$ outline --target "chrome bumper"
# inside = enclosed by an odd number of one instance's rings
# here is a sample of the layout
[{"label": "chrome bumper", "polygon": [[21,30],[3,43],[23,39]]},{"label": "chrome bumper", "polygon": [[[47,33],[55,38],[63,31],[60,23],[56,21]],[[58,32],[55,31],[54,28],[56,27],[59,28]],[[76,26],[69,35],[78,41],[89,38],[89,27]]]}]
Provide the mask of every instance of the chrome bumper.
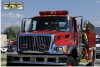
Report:
[{"label": "chrome bumper", "polygon": [[16,63],[29,64],[36,64],[49,65],[66,65],[66,63],[58,63],[46,62],[28,62],[16,61],[12,61],[8,63]]},{"label": "chrome bumper", "polygon": [[[26,55],[26,54],[7,54],[7,63],[22,63],[22,64],[42,64],[42,65],[66,65],[66,62],[62,62],[58,60],[63,58],[63,61],[65,61],[67,59],[68,56],[67,55]],[[42,60],[39,60],[39,58],[42,58]],[[50,60],[53,59],[53,61]],[[17,59],[14,59],[17,58]],[[37,58],[38,58],[38,61]],[[24,58],[24,59],[23,58]],[[26,58],[26,59],[25,59]],[[28,58],[28,59],[27,58]],[[26,59],[27,59],[27,60]],[[49,59],[49,60],[48,60]]]}]

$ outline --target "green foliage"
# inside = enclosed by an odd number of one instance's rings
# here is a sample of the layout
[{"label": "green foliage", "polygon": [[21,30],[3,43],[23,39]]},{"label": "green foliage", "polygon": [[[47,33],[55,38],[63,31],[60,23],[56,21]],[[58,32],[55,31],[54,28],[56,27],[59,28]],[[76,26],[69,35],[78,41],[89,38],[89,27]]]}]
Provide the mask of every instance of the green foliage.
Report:
[{"label": "green foliage", "polygon": [[[1,58],[1,62],[7,61],[7,58]],[[6,66],[6,63],[1,63],[1,66]]]},{"label": "green foliage", "polygon": [[5,58],[1,58],[1,62],[4,61],[8,60]]},{"label": "green foliage", "polygon": [[1,66],[6,66],[6,64],[2,64]]},{"label": "green foliage", "polygon": [[11,26],[9,27],[8,27],[5,29],[3,34],[7,34],[7,39],[14,40],[16,40],[16,36],[20,33],[21,33],[21,27],[17,26]]}]

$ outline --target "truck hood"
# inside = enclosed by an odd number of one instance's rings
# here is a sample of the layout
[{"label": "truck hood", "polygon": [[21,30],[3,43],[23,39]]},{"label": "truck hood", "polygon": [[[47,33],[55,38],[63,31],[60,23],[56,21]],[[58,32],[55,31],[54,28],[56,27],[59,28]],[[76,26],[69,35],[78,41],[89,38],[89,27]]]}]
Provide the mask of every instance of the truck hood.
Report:
[{"label": "truck hood", "polygon": [[[70,34],[69,32],[59,32],[54,30],[54,31],[32,31],[32,32],[26,32],[24,34],[28,34],[28,33],[39,33],[39,34],[55,34],[55,35],[61,35],[62,36],[64,35],[64,36]],[[22,34],[23,34],[23,33]]]},{"label": "truck hood", "polygon": [[57,31],[34,31],[30,32],[25,32],[28,33],[41,33],[44,34],[42,33],[47,34],[53,34],[59,32]]},{"label": "truck hood", "polygon": [[66,38],[71,38],[71,33],[69,32],[64,32],[52,31],[35,31],[31,32],[26,32],[21,34],[31,34],[29,33],[33,34],[31,33],[41,34],[45,34],[43,35],[48,34],[54,34],[56,37],[56,41],[65,39],[66,40],[68,39]]}]

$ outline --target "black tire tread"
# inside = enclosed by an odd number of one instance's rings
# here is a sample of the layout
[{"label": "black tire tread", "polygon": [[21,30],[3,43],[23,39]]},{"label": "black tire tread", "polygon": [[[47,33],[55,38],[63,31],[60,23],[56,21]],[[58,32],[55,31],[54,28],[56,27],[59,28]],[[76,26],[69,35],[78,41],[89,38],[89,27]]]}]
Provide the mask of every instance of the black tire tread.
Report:
[{"label": "black tire tread", "polygon": [[69,56],[66,61],[67,65],[71,64],[70,63],[74,65],[72,66],[76,66],[76,63],[73,57]]}]

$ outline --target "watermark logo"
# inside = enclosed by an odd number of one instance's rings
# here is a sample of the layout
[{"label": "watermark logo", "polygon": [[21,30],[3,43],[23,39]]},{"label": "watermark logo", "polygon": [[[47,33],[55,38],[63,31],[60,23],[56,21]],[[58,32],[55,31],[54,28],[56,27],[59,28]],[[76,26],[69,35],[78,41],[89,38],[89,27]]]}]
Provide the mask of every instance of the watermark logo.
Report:
[{"label": "watermark logo", "polygon": [[3,2],[3,9],[6,10],[23,10],[23,2]]}]

